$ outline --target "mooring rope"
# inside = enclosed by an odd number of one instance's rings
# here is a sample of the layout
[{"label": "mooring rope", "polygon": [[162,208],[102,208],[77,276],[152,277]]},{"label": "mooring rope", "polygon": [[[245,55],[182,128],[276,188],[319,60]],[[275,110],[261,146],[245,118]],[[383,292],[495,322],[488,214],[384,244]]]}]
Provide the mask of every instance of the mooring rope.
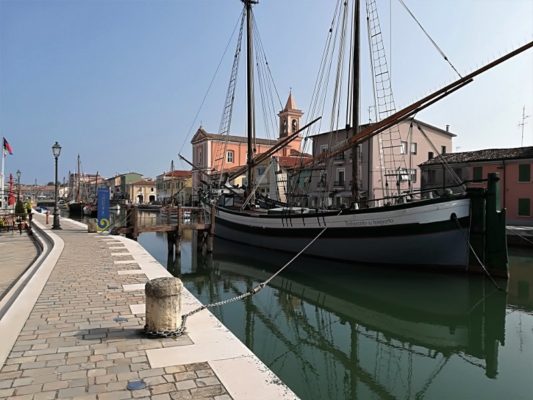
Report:
[{"label": "mooring rope", "polygon": [[[314,243],[319,239],[328,228],[326,225],[316,236],[293,257],[266,280],[262,282],[253,288],[242,294],[232,298],[204,305],[201,306],[181,316],[182,321],[180,327],[173,331],[147,331],[145,328],[145,333],[150,336],[161,337],[176,337],[182,335],[186,329],[186,322],[189,317],[205,309],[224,305],[241,300],[247,297],[254,295],[263,289],[270,282],[284,270],[289,266],[309,248]],[[337,215],[337,216],[341,214],[342,210]]]},{"label": "mooring rope", "polygon": [[[477,254],[472,245],[466,233],[464,235],[467,241],[469,247],[472,253],[487,276],[493,284],[497,290],[504,291],[502,292],[507,292],[507,291],[499,286]],[[452,218],[456,223],[459,229],[463,229],[456,215],[454,213],[452,217]]]},{"label": "mooring rope", "polygon": [[513,231],[513,234],[519,237],[527,242],[530,242],[528,243],[533,244],[533,241],[529,240],[526,236],[522,235],[519,233],[515,231]]}]

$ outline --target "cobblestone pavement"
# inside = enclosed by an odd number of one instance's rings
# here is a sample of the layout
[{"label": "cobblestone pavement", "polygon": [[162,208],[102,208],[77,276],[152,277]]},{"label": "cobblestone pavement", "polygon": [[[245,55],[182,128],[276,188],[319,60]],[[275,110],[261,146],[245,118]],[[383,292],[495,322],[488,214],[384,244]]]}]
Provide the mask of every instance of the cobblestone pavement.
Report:
[{"label": "cobblestone pavement", "polygon": [[[144,303],[144,292],[140,290],[124,291],[122,285],[146,283],[147,277],[143,274],[118,273],[119,270],[138,270],[138,265],[124,263],[114,264],[115,260],[130,260],[126,250],[116,249],[124,244],[108,237],[90,234],[65,219],[61,221],[63,230],[55,232],[64,240],[65,248],[4,365],[0,371],[0,398],[17,399],[127,399],[131,398],[232,400],[226,390],[207,363],[177,365],[164,368],[150,368],[145,350],[187,345],[192,341],[185,335],[177,339],[148,339],[141,335],[145,317],[131,314],[130,305]],[[147,386],[143,390],[127,390],[128,382],[141,381]]]},{"label": "cobblestone pavement", "polygon": [[32,239],[24,232],[20,235],[18,230],[0,233],[0,300],[5,293],[17,279],[30,265],[38,254],[38,248]]}]

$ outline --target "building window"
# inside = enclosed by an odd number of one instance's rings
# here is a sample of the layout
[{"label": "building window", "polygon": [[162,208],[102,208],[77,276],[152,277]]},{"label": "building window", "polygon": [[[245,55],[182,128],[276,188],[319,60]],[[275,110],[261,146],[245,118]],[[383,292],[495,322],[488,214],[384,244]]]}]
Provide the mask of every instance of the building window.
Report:
[{"label": "building window", "polygon": [[409,181],[416,183],[417,177],[417,170],[415,169],[407,169],[402,168],[398,169],[398,180],[402,182]]},{"label": "building window", "polygon": [[411,145],[411,150],[410,148],[411,154],[417,154],[417,144],[416,142],[412,142]]},{"label": "building window", "polygon": [[226,152],[226,162],[231,163],[235,162],[234,161],[234,151],[232,150],[230,150]]},{"label": "building window", "polygon": [[473,167],[473,180],[481,180],[483,177],[483,167]]},{"label": "building window", "polygon": [[321,171],[320,174],[320,176],[318,184],[319,187],[324,187],[326,186],[327,178],[327,171]]},{"label": "building window", "polygon": [[257,175],[259,176],[263,175],[265,171],[265,167],[258,167],[257,170]]},{"label": "building window", "polygon": [[417,169],[411,169],[410,172],[410,178],[412,183],[416,183],[417,181]]},{"label": "building window", "polygon": [[531,173],[530,164],[519,164],[519,177],[518,181],[521,182],[530,182],[531,178]]},{"label": "building window", "polygon": [[453,170],[455,175],[461,180],[462,180],[462,168],[454,168]]},{"label": "building window", "polygon": [[328,151],[328,146],[326,143],[325,145],[321,145],[320,148],[320,153],[323,153]]},{"label": "building window", "polygon": [[432,152],[428,152],[428,160],[429,160],[433,159],[434,155],[434,153]]},{"label": "building window", "polygon": [[521,216],[527,216],[527,217],[531,216],[531,200],[528,198],[520,198],[522,199],[518,199],[518,215]]},{"label": "building window", "polygon": [[340,168],[336,170],[337,174],[337,177],[336,186],[344,186],[345,182],[345,170],[344,168]]},{"label": "building window", "polygon": [[441,154],[446,154],[446,146],[441,146]]},{"label": "building window", "polygon": [[202,150],[200,147],[198,150],[198,165],[203,165],[203,157]]},{"label": "building window", "polygon": [[400,153],[403,154],[407,154],[408,144],[407,142],[401,141]]}]

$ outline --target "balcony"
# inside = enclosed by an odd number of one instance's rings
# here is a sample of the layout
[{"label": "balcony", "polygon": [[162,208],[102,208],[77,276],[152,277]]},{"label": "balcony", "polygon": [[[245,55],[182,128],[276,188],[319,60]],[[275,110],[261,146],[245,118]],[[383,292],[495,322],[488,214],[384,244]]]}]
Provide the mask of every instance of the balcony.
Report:
[{"label": "balcony", "polygon": [[334,181],[333,186],[335,188],[340,188],[344,189],[345,187],[345,185],[346,181],[344,180],[340,180],[338,181]]}]

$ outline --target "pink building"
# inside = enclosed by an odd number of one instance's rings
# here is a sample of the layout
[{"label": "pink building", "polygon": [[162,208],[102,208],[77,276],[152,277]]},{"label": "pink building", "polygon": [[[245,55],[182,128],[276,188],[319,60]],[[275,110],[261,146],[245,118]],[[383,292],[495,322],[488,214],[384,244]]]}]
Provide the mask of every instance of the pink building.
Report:
[{"label": "pink building", "polygon": [[[422,172],[422,190],[441,190],[445,186],[457,185],[458,181],[467,181],[468,187],[484,187],[486,183],[479,180],[486,179],[489,173],[498,172],[500,179],[500,206],[507,209],[507,224],[515,225],[533,226],[533,211],[532,207],[533,199],[533,146],[507,149],[493,149],[447,154],[427,161],[420,165]],[[449,169],[442,165],[442,159],[448,164]]]},{"label": "pink building", "polygon": [[[247,164],[247,137],[243,136],[226,135],[208,133],[201,126],[191,140],[193,153],[192,162],[195,167],[193,171],[193,193],[197,193],[198,189],[202,186],[201,182],[203,174],[211,175],[230,171]],[[297,108],[293,97],[290,93],[285,108],[278,114],[280,121],[279,139],[295,132],[299,129],[303,112]],[[256,138],[254,144],[255,156],[264,153],[276,144],[279,140]],[[278,156],[290,156],[295,151],[299,154],[302,138],[297,138],[288,145],[273,155]],[[240,184],[247,184],[242,180]]]}]

